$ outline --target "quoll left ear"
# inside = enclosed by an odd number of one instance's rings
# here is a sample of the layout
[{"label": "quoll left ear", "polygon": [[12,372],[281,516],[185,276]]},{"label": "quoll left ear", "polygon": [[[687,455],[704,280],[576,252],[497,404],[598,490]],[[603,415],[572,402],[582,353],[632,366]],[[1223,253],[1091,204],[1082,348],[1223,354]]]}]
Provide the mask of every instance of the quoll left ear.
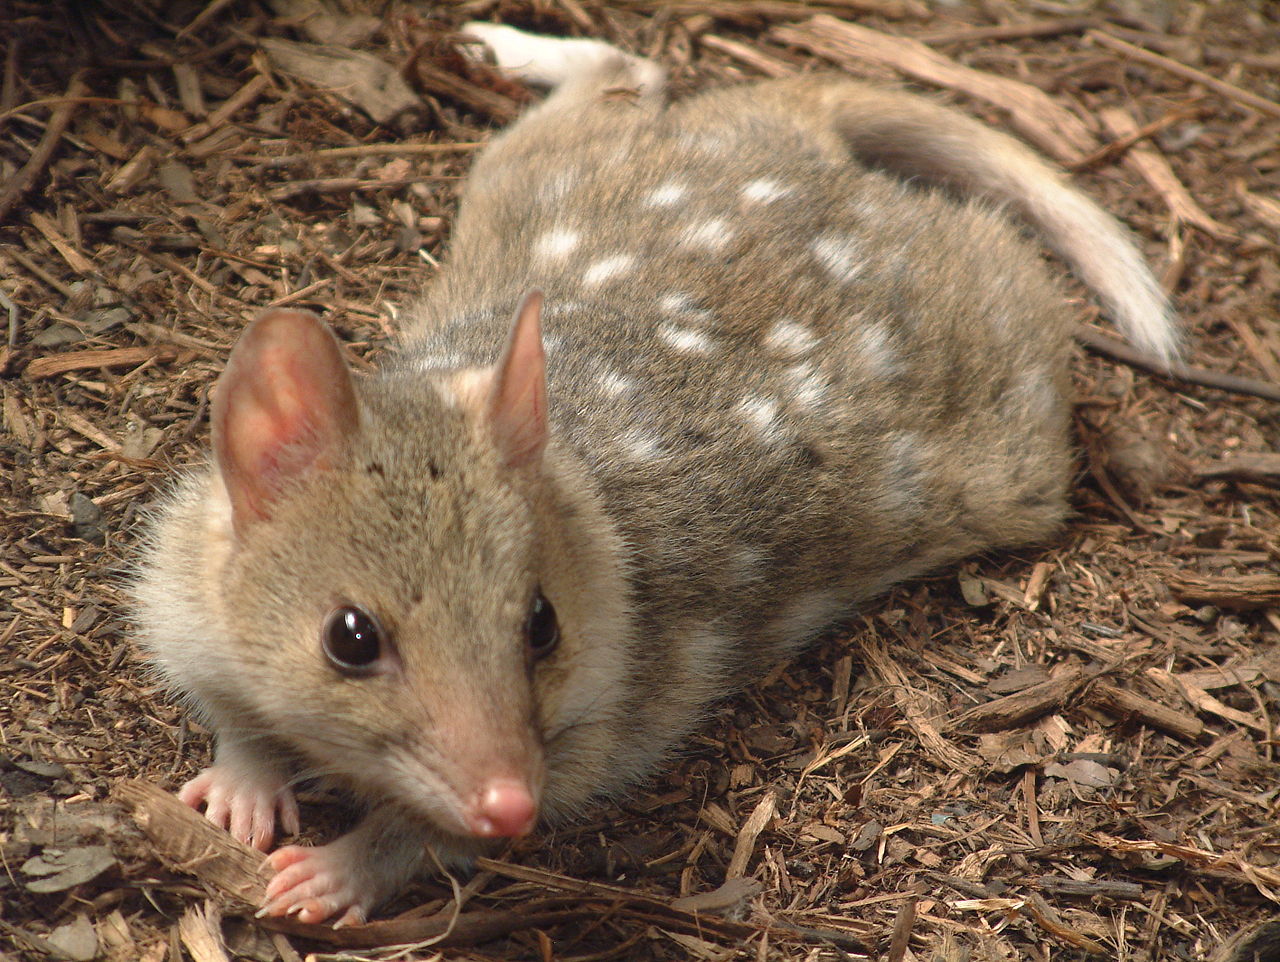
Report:
[{"label": "quoll left ear", "polygon": [[519,468],[537,464],[546,445],[548,432],[545,356],[541,335],[542,291],[535,289],[525,295],[516,311],[506,346],[495,368],[488,404],[488,417],[493,440],[509,466]]}]

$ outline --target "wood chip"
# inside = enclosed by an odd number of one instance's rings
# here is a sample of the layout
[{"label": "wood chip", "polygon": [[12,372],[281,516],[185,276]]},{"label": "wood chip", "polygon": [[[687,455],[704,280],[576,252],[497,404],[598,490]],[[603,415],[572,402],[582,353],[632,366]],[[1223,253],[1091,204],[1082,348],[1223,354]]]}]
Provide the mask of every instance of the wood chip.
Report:
[{"label": "wood chip", "polygon": [[771,791],[766,793],[743,824],[737,835],[733,853],[726,871],[726,881],[740,877],[745,874],[746,868],[753,854],[756,842],[759,836],[776,814],[777,802],[777,795]]},{"label": "wood chip", "polygon": [[221,931],[221,914],[213,903],[207,901],[202,904],[190,906],[183,914],[178,924],[178,931],[183,944],[195,962],[231,962]]},{"label": "wood chip", "polygon": [[1193,469],[1196,477],[1204,479],[1225,479],[1280,486],[1280,452],[1242,452],[1233,454],[1217,462],[1198,466]]},{"label": "wood chip", "polygon": [[[1124,163],[1143,177],[1151,187],[1159,193],[1176,219],[1193,225],[1219,239],[1235,238],[1235,233],[1209,216],[1192,197],[1176,176],[1166,160],[1151,147],[1136,143],[1126,153]],[[1098,112],[1110,135],[1121,137],[1137,134],[1140,125],[1123,107],[1108,107]]]},{"label": "wood chip", "polygon": [[178,356],[178,350],[170,347],[136,347],[99,350],[86,350],[34,358],[23,371],[24,376],[34,379],[53,376],[78,370],[108,368],[133,367],[151,360],[172,360]]},{"label": "wood chip", "polygon": [[1062,708],[1083,686],[1086,676],[1082,668],[1073,667],[1059,673],[1054,678],[1020,692],[995,699],[967,710],[953,719],[949,726],[950,730],[968,732],[994,732],[1022,726]]},{"label": "wood chip", "polygon": [[173,870],[195,875],[216,894],[241,910],[250,912],[263,902],[268,876],[264,870],[264,857],[261,853],[238,842],[228,833],[209,822],[175,796],[150,783],[127,779],[116,786],[113,795],[130,810],[136,823],[150,841],[161,860]]},{"label": "wood chip", "polygon": [[682,897],[672,901],[672,906],[684,911],[700,913],[712,912],[721,913],[742,908],[764,888],[756,878],[732,877],[712,891]]},{"label": "wood chip", "polygon": [[[64,97],[54,108],[43,133],[37,145],[20,169],[12,176],[0,191],[0,221],[4,220],[12,208],[33,184],[41,172],[48,164],[62,136],[82,102],[88,88],[81,72],[77,71],[71,78]],[[10,43],[8,50],[13,54],[15,45]]]},{"label": "wood chip", "polygon": [[1170,589],[1179,600],[1191,605],[1212,604],[1221,607],[1237,609],[1247,609],[1280,606],[1280,576],[1266,573],[1246,574],[1223,577],[1201,576],[1185,572],[1176,572],[1168,575],[1165,580]]},{"label": "wood chip", "polygon": [[1152,667],[1146,670],[1146,676],[1169,690],[1182,696],[1201,713],[1216,715],[1238,725],[1250,728],[1266,736],[1270,730],[1268,725],[1254,716],[1227,705],[1197,685],[1189,677],[1169,672],[1165,669]]},{"label": "wood chip", "polygon": [[204,138],[227,122],[233,115],[258,99],[270,84],[268,78],[259,74],[253,77],[209,115],[208,119],[204,122],[194,125],[182,133],[181,138],[184,142],[189,144]]},{"label": "wood chip", "polygon": [[93,262],[74,247],[49,218],[36,211],[31,211],[28,216],[30,221],[73,270],[82,275],[92,275],[96,273],[96,268]]},{"label": "wood chip", "polygon": [[1204,725],[1194,716],[1159,703],[1130,690],[1106,683],[1096,683],[1090,688],[1092,702],[1124,719],[1136,720],[1156,729],[1165,731],[1185,741],[1195,741],[1204,733]]}]

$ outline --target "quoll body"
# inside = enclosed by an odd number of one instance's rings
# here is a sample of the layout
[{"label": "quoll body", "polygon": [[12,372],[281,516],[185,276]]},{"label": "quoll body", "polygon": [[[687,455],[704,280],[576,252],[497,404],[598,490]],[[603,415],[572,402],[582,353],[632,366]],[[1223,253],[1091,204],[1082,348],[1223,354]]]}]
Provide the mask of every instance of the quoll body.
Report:
[{"label": "quoll body", "polygon": [[1097,292],[1133,338],[1167,359],[1177,343],[1166,305],[1131,242],[1115,222],[1014,141],[928,100],[827,75],[724,89],[668,104],[659,67],[594,41],[548,39],[479,23],[469,29],[511,73],[556,89],[477,158],[454,228],[448,262],[404,317],[404,346],[373,376],[354,378],[328,329],[306,313],[275,310],[253,324],[233,353],[213,404],[213,459],[185,479],[160,509],[135,585],[138,636],[157,667],[217,731],[216,762],[181,794],[244,840],[270,848],[277,820],[297,830],[292,781],[319,775],[347,788],[371,809],[355,831],[326,846],[279,848],[265,912],[354,921],[405,882],[430,852],[456,861],[494,838],[526,833],[539,815],[559,820],[636,783],[695,725],[704,707],[894,583],[981,549],[1047,539],[1063,519],[1070,464],[1066,363],[1072,318],[1048,268],[996,205],[1020,210]]}]

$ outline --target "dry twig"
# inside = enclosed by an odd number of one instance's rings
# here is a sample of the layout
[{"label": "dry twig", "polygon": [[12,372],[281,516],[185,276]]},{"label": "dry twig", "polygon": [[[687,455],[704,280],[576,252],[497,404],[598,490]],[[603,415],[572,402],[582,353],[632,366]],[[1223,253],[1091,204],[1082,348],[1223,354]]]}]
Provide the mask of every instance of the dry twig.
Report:
[{"label": "dry twig", "polygon": [[13,207],[32,185],[40,172],[48,163],[60,139],[80,106],[88,89],[81,72],[77,72],[70,80],[65,95],[54,108],[41,138],[27,161],[0,192],[0,221],[4,220]]},{"label": "dry twig", "polygon": [[1212,90],[1225,98],[1275,118],[1280,118],[1280,104],[1257,95],[1165,56],[1144,49],[1101,31],[1091,30],[1086,36],[1090,40],[1132,60],[1156,67]]}]

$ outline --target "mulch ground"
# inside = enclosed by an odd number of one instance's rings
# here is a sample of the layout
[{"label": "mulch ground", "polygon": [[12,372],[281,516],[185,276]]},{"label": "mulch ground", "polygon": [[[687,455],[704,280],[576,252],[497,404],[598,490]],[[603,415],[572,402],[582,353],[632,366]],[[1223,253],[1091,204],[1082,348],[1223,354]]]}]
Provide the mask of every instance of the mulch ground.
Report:
[{"label": "mulch ground", "polygon": [[[387,943],[420,943],[399,957],[425,959],[1143,960],[1280,958],[1271,919],[1280,900],[1280,767],[1276,758],[1280,684],[1280,7],[1257,2],[1114,3],[730,0],[486,0],[434,5],[352,0],[109,0],[96,4],[11,0],[0,6],[0,398],[0,960],[385,958]],[[1073,285],[1084,343],[1074,360],[1081,455],[1073,518],[1054,544],[984,558],[897,589],[852,626],[720,708],[667,774],[591,822],[526,839],[466,879],[417,883],[366,928],[264,928],[243,910],[261,881],[254,861],[163,795],[207,762],[210,741],[149,679],[130,642],[117,578],[133,552],[139,511],[207,443],[209,390],[242,326],[268,304],[321,310],[356,354],[373,361],[391,349],[394,310],[445,257],[456,188],[477,148],[531,96],[458,54],[453,31],[476,16],[552,33],[600,36],[668,63],[679,90],[822,67],[914,85],[1032,141],[1135,230],[1189,328],[1188,372],[1156,377],[1116,350],[1092,301]],[[333,817],[323,797],[305,796],[309,826]]]}]

